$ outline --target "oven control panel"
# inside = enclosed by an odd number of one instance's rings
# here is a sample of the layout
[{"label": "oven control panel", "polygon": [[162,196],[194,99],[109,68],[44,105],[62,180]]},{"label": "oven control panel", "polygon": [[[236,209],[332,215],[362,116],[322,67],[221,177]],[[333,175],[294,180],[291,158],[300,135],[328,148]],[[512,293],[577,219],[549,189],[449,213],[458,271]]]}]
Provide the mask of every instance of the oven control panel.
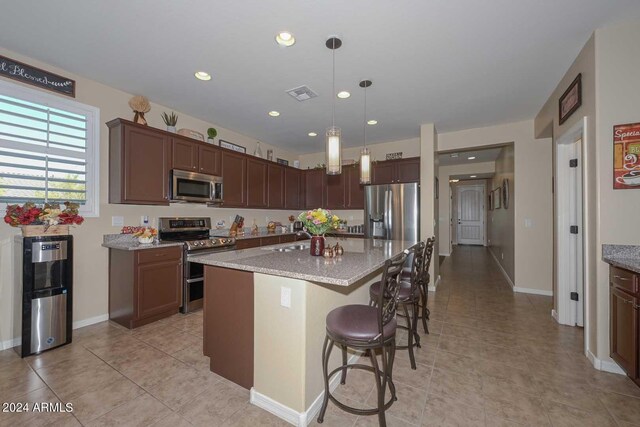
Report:
[{"label": "oven control panel", "polygon": [[189,241],[186,242],[187,250],[209,249],[216,248],[221,248],[229,246],[232,246],[236,244],[236,239],[232,237],[223,237],[219,238],[215,238],[199,240]]}]

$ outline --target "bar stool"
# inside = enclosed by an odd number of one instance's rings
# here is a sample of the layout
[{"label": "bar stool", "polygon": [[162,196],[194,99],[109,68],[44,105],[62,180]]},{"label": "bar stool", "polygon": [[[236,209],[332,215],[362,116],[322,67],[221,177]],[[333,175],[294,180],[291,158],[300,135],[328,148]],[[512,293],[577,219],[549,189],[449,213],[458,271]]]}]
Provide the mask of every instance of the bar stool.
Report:
[{"label": "bar stool", "polygon": [[422,308],[422,312],[419,318],[421,318],[425,333],[429,334],[428,326],[428,322],[430,314],[430,310],[427,306],[428,298],[428,288],[430,281],[430,277],[429,270],[434,248],[435,238],[434,236],[427,239],[425,251],[425,255],[423,259],[424,264],[422,267],[422,271],[420,279],[420,290],[421,298],[420,307]]},{"label": "bar stool", "polygon": [[[380,426],[386,427],[385,411],[397,400],[395,388],[392,379],[392,374],[395,349],[395,336],[397,324],[395,317],[399,290],[399,278],[409,251],[405,251],[397,256],[385,262],[381,281],[384,293],[392,297],[388,299],[379,298],[377,308],[366,305],[348,305],[335,308],[326,317],[326,336],[323,347],[322,364],[325,390],[322,407],[317,419],[318,423],[323,422],[329,399],[342,410],[357,415],[378,415]],[[341,385],[346,382],[347,370],[352,368],[370,371],[374,373],[377,392],[377,407],[362,409],[348,406],[336,399],[330,392],[329,383],[332,376],[341,370]],[[371,366],[360,364],[347,365],[347,348],[368,352],[371,360]],[[342,348],[342,365],[328,373],[328,364],[334,343]],[[382,369],[379,368],[376,353],[377,349],[382,350]],[[384,396],[388,385],[391,395],[390,399],[385,403]]]},{"label": "bar stool", "polygon": [[[411,368],[415,370],[416,366],[413,348],[420,347],[420,337],[417,332],[418,317],[421,294],[420,288],[424,265],[424,261],[426,242],[420,242],[410,250],[411,260],[411,265],[409,270],[404,269],[401,278],[400,288],[398,294],[398,305],[402,310],[402,315],[406,320],[406,326],[402,325],[397,326],[408,331],[408,343],[405,347],[396,345],[396,349],[402,350],[407,349],[409,354]],[[369,290],[370,298],[370,305],[375,306],[380,297],[380,288],[381,282],[376,282],[371,285]],[[390,295],[383,295],[385,300],[390,298]],[[412,309],[410,317],[408,309],[409,305]],[[406,280],[408,272],[408,281]]]}]

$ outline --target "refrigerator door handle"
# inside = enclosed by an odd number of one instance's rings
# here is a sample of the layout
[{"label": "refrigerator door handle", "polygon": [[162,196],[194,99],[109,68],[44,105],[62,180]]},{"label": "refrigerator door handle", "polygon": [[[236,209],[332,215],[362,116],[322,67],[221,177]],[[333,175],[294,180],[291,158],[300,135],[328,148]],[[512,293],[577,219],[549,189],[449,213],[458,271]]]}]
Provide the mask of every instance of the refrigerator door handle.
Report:
[{"label": "refrigerator door handle", "polygon": [[389,191],[385,189],[384,193],[383,214],[382,219],[383,217],[383,235],[385,239],[387,238],[388,230],[388,201]]},{"label": "refrigerator door handle", "polygon": [[386,216],[388,227],[387,225],[386,232],[386,238],[389,239],[391,238],[391,232],[393,225],[392,207],[393,195],[393,191],[389,189],[388,194],[386,210]]}]

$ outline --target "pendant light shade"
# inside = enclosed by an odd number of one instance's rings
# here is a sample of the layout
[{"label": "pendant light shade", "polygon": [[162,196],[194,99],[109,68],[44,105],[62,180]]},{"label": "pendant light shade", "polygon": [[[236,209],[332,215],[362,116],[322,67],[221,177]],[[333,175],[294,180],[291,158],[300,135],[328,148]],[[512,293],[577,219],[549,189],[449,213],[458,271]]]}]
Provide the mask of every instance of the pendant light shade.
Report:
[{"label": "pendant light shade", "polygon": [[337,175],[341,174],[342,170],[341,145],[341,130],[335,126],[335,50],[342,46],[342,41],[336,37],[332,37],[327,40],[326,44],[327,48],[331,49],[333,54],[333,67],[332,90],[332,97],[333,101],[332,108],[332,126],[326,130],[326,145],[325,149],[326,159],[325,163],[327,175]]},{"label": "pendant light shade", "polygon": [[329,175],[336,175],[341,174],[342,167],[341,148],[341,130],[335,127],[331,127],[327,129],[326,138],[326,173]]},{"label": "pendant light shade", "polygon": [[371,86],[372,82],[369,80],[362,80],[359,85],[365,90],[364,103],[364,114],[363,137],[363,148],[361,152],[360,161],[360,184],[371,184],[371,159],[370,150],[366,146],[366,138],[367,116],[367,88]]}]

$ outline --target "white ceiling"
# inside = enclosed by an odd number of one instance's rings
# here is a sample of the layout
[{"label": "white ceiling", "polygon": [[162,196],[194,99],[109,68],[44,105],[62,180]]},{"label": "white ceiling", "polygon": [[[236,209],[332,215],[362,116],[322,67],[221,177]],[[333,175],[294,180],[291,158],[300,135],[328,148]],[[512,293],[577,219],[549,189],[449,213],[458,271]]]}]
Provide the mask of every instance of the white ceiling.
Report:
[{"label": "white ceiling", "polygon": [[[488,162],[495,161],[498,157],[501,151],[501,147],[488,149],[461,151],[455,153],[459,156],[457,157],[452,157],[452,153],[443,153],[438,155],[439,166],[446,166],[466,164]],[[475,159],[469,159],[469,157],[475,157]]]},{"label": "white ceiling", "polygon": [[[3,2],[0,38],[4,47],[131,93],[143,94],[158,103],[299,153],[323,151],[323,135],[331,120],[331,53],[323,44],[330,34],[342,37],[344,44],[336,53],[336,90],[350,90],[353,96],[346,100],[337,100],[336,124],[342,128],[346,147],[362,144],[363,94],[357,83],[365,77],[374,81],[368,93],[369,117],[380,122],[367,128],[370,143],[418,137],[420,123],[434,122],[440,132],[533,118],[595,28],[614,21],[640,16],[640,0],[407,0],[403,1],[361,0],[335,0],[313,1],[289,0],[218,1],[96,0],[24,0]],[[299,104],[284,91],[305,83],[319,94],[317,98]],[[273,41],[276,32],[290,30],[298,41],[292,48],[281,48]],[[210,82],[198,82],[192,75],[197,70],[209,71],[214,77]],[[280,118],[270,118],[266,112],[280,110]],[[310,130],[320,134],[315,139],[306,136]]]}]

